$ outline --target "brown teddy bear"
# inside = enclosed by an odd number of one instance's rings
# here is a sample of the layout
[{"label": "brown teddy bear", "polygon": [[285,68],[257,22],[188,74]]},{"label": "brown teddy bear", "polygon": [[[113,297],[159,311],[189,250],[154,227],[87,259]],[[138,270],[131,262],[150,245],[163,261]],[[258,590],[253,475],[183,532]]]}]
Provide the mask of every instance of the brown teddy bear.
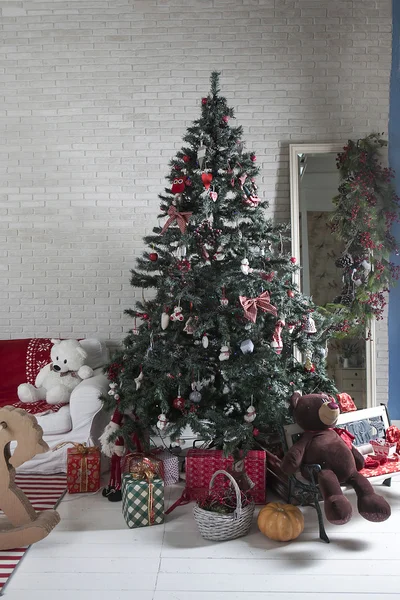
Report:
[{"label": "brown teddy bear", "polygon": [[[289,449],[282,462],[282,470],[288,474],[294,474],[303,464],[319,464],[322,469],[318,475],[318,482],[324,501],[325,514],[328,521],[334,524],[343,524],[349,521],[352,515],[352,507],[349,501],[342,493],[341,484],[346,484],[353,487],[357,495],[359,513],[367,520],[377,522],[384,521],[389,518],[391,511],[390,506],[383,497],[376,494],[370,482],[358,472],[364,465],[364,459],[360,452],[350,443],[347,444],[333,428],[340,414],[340,410],[333,398],[325,394],[312,394],[303,396],[296,391],[291,398],[291,409],[295,421],[304,431],[300,439]],[[303,476],[307,474],[302,471]]]}]

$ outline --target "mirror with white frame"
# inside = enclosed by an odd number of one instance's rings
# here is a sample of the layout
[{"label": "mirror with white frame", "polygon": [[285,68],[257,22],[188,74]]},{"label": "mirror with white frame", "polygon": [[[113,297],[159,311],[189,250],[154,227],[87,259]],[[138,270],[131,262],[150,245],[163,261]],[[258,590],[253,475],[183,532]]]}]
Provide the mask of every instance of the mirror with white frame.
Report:
[{"label": "mirror with white frame", "polygon": [[[336,167],[336,155],[343,150],[342,145],[334,144],[290,144],[290,178],[292,253],[302,267],[295,277],[296,282],[303,293],[312,297],[315,304],[322,306],[333,301],[340,293],[342,286],[342,271],[335,266],[335,261],[344,250],[344,244],[333,236],[329,227],[329,217],[334,208],[332,200],[338,193],[339,173]],[[376,400],[375,328],[372,322],[370,340],[366,342],[365,337],[332,340],[328,345],[327,370],[340,392],[350,393],[358,409],[375,406]]]}]

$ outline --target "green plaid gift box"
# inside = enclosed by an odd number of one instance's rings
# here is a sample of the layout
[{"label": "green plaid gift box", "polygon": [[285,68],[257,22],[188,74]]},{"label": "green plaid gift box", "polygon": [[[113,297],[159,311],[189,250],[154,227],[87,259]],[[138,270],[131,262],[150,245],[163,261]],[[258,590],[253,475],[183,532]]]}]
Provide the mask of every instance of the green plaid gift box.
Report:
[{"label": "green plaid gift box", "polygon": [[152,511],[149,506],[151,500],[149,496],[150,492],[148,482],[143,480],[135,480],[129,473],[122,476],[122,511],[126,522],[129,528],[133,528],[159,524],[164,523],[164,483],[162,479],[157,477],[152,480]]}]

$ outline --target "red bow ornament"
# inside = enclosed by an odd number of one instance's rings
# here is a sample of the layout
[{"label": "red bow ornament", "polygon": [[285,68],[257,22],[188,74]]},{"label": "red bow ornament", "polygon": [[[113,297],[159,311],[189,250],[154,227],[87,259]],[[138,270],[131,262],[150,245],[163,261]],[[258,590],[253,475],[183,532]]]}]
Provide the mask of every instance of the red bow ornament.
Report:
[{"label": "red bow ornament", "polygon": [[270,303],[270,296],[267,290],[255,298],[248,298],[244,296],[239,296],[240,302],[244,310],[244,316],[255,324],[257,315],[258,309],[262,310],[264,312],[268,312],[277,317],[277,308]]},{"label": "red bow ornament", "polygon": [[399,454],[400,450],[400,431],[396,426],[392,425],[393,426],[389,426],[387,430],[385,435],[386,439],[387,442],[392,443],[397,443],[396,450]]},{"label": "red bow ornament", "polygon": [[176,221],[179,227],[182,234],[185,233],[187,225],[192,214],[192,212],[178,212],[175,206],[171,205],[168,210],[167,214],[169,215],[169,218],[162,229],[161,234],[164,234],[165,232],[174,221]]}]

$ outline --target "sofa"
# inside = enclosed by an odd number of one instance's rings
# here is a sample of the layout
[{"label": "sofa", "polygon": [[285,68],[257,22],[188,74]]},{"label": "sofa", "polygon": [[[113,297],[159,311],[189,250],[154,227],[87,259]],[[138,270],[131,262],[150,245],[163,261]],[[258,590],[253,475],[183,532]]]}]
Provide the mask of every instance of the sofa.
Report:
[{"label": "sofa", "polygon": [[[98,439],[109,420],[109,415],[103,410],[100,395],[108,392],[108,381],[102,370],[109,359],[109,353],[105,344],[96,339],[87,339],[79,341],[89,355],[85,363],[94,369],[94,376],[83,381],[72,391],[69,404],[59,405],[47,405],[45,401],[29,404],[19,402],[17,395],[17,388],[20,383],[28,382],[34,384],[37,374],[42,367],[50,362],[51,339],[42,338],[12,340],[0,340],[0,363],[4,377],[0,385],[0,406],[13,405],[26,410],[35,416],[44,433],[43,438],[50,448],[49,452],[37,456],[19,467],[18,473],[33,473],[50,474],[66,472],[67,449],[72,446],[65,445],[54,451],[52,449],[65,442],[88,442],[97,444]],[[11,444],[11,453],[15,447],[15,443]]]}]

